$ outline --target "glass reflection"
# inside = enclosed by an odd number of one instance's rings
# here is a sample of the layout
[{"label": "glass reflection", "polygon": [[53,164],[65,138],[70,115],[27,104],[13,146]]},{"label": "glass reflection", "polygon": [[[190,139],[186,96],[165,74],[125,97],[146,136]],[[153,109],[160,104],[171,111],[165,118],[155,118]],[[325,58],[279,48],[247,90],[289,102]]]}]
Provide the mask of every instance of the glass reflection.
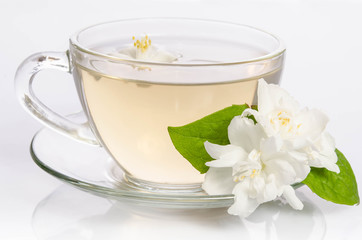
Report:
[{"label": "glass reflection", "polygon": [[41,240],[74,239],[86,240],[123,239],[195,239],[225,239],[229,237],[246,240],[251,239],[280,239],[285,240],[296,239],[323,239],[326,231],[325,219],[321,211],[305,197],[302,193],[298,192],[305,205],[303,211],[295,211],[288,206],[278,201],[261,205],[248,219],[241,219],[237,217],[228,215],[225,208],[217,209],[192,209],[188,210],[153,208],[111,201],[76,189],[67,185],[62,185],[39,203],[34,211],[32,221],[35,234]]}]

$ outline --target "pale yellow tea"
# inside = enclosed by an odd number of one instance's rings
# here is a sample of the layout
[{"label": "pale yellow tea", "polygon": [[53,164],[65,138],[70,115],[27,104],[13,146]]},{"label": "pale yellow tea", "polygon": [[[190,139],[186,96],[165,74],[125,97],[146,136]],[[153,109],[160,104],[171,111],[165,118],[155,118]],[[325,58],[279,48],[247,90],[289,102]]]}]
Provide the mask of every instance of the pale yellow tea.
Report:
[{"label": "pale yellow tea", "polygon": [[[238,82],[236,81],[209,85],[197,84],[182,85],[178,84],[154,83],[146,83],[131,79],[123,79],[106,76],[79,66],[76,69],[82,82],[90,116],[105,147],[128,173],[137,178],[153,182],[177,184],[200,183],[203,179],[203,175],[199,174],[188,161],[181,156],[174,147],[168,134],[167,127],[184,125],[199,119],[214,112],[235,104],[253,103],[258,78]],[[280,69],[263,76],[267,82],[279,82]]]}]

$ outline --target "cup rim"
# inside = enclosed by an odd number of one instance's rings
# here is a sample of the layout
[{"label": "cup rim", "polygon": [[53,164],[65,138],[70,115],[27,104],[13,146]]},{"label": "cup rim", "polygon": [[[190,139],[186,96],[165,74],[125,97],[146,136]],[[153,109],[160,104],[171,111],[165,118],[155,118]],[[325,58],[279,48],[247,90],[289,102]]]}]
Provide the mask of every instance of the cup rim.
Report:
[{"label": "cup rim", "polygon": [[[110,21],[100,23],[91,25],[85,28],[79,30],[72,35],[69,40],[71,45],[76,49],[87,54],[90,54],[99,57],[106,58],[113,61],[117,61],[126,63],[147,65],[158,66],[174,66],[181,67],[222,66],[245,64],[257,62],[272,59],[283,54],[286,50],[284,42],[280,38],[273,34],[262,29],[248,25],[227,21],[214,20],[210,19],[194,18],[165,17],[164,17],[149,17],[145,18],[132,18]],[[166,63],[162,62],[142,61],[130,59],[127,59],[102,53],[83,46],[78,39],[81,34],[89,29],[103,25],[120,22],[134,21],[138,21],[141,20],[181,20],[192,21],[227,24],[242,27],[247,28],[261,32],[270,36],[274,38],[278,43],[278,47],[274,50],[262,56],[242,61],[223,62],[217,63],[195,63],[191,64],[185,63]]]}]

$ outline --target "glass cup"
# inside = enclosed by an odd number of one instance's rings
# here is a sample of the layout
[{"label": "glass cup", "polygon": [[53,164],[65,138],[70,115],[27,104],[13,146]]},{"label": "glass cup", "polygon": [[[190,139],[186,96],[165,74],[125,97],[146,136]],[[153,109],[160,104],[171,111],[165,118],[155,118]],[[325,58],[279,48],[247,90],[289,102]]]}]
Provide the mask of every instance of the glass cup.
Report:
[{"label": "glass cup", "polygon": [[[103,147],[123,170],[128,183],[153,191],[197,191],[204,176],[193,168],[189,162],[180,155],[174,147],[168,134],[167,127],[185,125],[233,104],[255,104],[255,96],[258,79],[263,78],[270,83],[279,83],[283,65],[285,50],[283,43],[276,36],[253,27],[225,22],[191,19],[169,18],[149,18],[124,20],[100,24],[83,29],[71,37],[69,50],[65,52],[42,52],[31,55],[19,67],[15,78],[17,95],[25,109],[47,126],[59,132],[78,140]],[[71,73],[84,111],[88,121],[83,124],[78,124],[54,112],[38,99],[31,88],[35,75],[45,69],[56,69]],[[125,49],[132,49],[134,37],[144,36],[145,33],[154,45],[176,58],[174,62],[161,62],[150,59],[138,59],[118,54]]]}]

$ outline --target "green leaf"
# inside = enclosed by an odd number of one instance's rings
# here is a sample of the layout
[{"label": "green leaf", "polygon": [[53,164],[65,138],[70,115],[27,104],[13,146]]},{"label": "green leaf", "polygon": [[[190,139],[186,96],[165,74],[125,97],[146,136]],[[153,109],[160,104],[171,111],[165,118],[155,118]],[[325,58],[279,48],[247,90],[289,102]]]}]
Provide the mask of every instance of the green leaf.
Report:
[{"label": "green leaf", "polygon": [[209,115],[192,123],[179,127],[168,127],[168,132],[175,147],[184,158],[185,158],[201,173],[207,172],[208,168],[205,164],[207,162],[213,160],[206,151],[204,145],[205,141],[221,145],[226,145],[230,143],[228,137],[228,127],[233,117],[241,115],[243,111],[250,107],[246,104],[242,105],[234,105]]},{"label": "green leaf", "polygon": [[358,189],[356,180],[352,169],[350,165],[342,153],[336,148],[336,152],[338,159],[337,165],[339,166],[340,172],[339,174],[329,171],[324,168],[312,168],[311,171],[307,177],[303,182],[315,193],[320,197],[326,200],[336,203],[341,204],[352,205],[359,204],[360,201],[358,193]]}]

